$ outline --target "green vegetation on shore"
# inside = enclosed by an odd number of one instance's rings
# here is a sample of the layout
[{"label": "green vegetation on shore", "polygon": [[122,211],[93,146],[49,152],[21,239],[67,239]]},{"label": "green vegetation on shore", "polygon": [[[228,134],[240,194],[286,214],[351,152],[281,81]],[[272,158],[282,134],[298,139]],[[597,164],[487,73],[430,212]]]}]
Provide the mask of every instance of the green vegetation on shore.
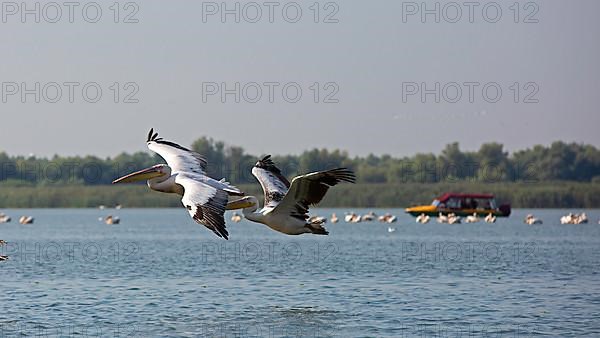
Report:
[{"label": "green vegetation on shore", "polygon": [[[463,182],[459,183],[436,183],[372,184],[359,183],[355,185],[343,184],[330,191],[319,207],[405,207],[416,204],[429,203],[435,197],[446,191],[471,192],[488,192],[496,194],[498,201],[511,202],[514,208],[598,208],[600,204],[600,184],[568,182],[522,183],[497,183],[487,184]],[[0,194],[1,208],[72,207],[97,207],[101,205],[112,206],[119,204],[129,207],[181,207],[179,196],[153,192],[144,185],[86,186],[81,185],[51,186],[7,187],[0,184]],[[262,196],[262,190],[258,184],[248,185],[239,185],[248,194]]]},{"label": "green vegetation on shore", "polygon": [[[335,207],[404,207],[414,204],[428,203],[436,196],[444,192],[485,192],[495,194],[499,201],[512,203],[513,207],[565,207],[600,208],[600,150],[591,145],[555,142],[548,146],[538,146],[508,154],[500,143],[485,143],[475,152],[461,151],[457,143],[448,144],[440,154],[417,154],[411,157],[396,158],[388,155],[359,157],[351,157],[345,152],[338,150],[314,149],[298,155],[274,156],[274,160],[286,176],[337,167],[348,167],[356,172],[358,181],[356,185],[342,185],[331,190],[321,205]],[[109,185],[114,179],[135,170],[163,162],[161,158],[151,152],[123,153],[112,158],[101,159],[93,156],[44,158],[13,156],[0,152],[0,208],[19,207],[94,207],[119,203],[129,207],[174,207],[180,205],[179,198],[150,191],[145,185]],[[231,146],[205,138],[199,138],[190,148],[206,156],[209,163],[208,174],[216,178],[224,177],[250,194],[262,195],[262,191],[250,171],[257,159],[257,155],[248,155],[241,147]]]}]

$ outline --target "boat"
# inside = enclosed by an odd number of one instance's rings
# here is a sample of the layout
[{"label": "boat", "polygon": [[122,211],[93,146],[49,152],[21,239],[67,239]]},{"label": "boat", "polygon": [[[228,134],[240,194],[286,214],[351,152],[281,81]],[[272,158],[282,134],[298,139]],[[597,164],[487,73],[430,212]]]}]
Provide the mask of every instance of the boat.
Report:
[{"label": "boat", "polygon": [[429,205],[423,205],[406,208],[404,212],[416,217],[422,214],[429,216],[435,216],[453,214],[457,216],[484,216],[491,215],[497,217],[508,217],[511,212],[510,204],[497,205],[494,195],[490,194],[473,194],[451,193],[446,193],[437,198]]}]

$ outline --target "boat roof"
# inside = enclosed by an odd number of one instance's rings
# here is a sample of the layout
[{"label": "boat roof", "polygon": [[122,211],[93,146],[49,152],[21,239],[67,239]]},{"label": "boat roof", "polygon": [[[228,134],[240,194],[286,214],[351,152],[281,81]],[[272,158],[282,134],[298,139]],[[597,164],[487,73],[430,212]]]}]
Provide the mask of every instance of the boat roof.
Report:
[{"label": "boat roof", "polygon": [[488,199],[493,199],[495,195],[489,194],[474,194],[454,193],[446,193],[436,199],[442,202],[447,200],[450,198],[469,198]]}]

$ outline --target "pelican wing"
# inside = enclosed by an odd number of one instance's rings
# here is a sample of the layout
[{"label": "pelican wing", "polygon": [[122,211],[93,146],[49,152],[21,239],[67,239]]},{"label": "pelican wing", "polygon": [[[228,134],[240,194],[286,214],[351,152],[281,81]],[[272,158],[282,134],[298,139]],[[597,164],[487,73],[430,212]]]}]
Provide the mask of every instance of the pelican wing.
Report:
[{"label": "pelican wing", "polygon": [[279,204],[286,194],[290,186],[289,182],[281,173],[280,169],[276,167],[274,163],[271,159],[271,155],[267,155],[256,163],[252,170],[252,173],[257,179],[261,185],[264,192],[264,207],[274,207]]},{"label": "pelican wing", "polygon": [[152,128],[148,134],[147,145],[149,149],[158,154],[165,160],[173,172],[191,172],[205,175],[207,164],[206,160],[198,153],[172,142],[163,140],[164,139],[158,137],[158,133],[154,133]]},{"label": "pelican wing", "polygon": [[295,177],[292,182],[288,192],[279,204],[274,209],[271,213],[284,213],[290,216],[304,220],[308,219],[308,210],[310,206],[318,203],[322,200],[329,188],[336,185],[341,182],[345,182],[354,183],[356,178],[353,172],[345,168],[339,168],[335,169],[311,173]]},{"label": "pelican wing", "polygon": [[179,173],[175,178],[175,182],[184,188],[184,193],[182,198],[182,202],[191,216],[196,222],[205,226],[212,231],[218,236],[227,239],[229,234],[225,226],[224,214],[226,205],[228,201],[228,196],[227,192],[218,186],[221,182],[213,180],[203,175]]}]

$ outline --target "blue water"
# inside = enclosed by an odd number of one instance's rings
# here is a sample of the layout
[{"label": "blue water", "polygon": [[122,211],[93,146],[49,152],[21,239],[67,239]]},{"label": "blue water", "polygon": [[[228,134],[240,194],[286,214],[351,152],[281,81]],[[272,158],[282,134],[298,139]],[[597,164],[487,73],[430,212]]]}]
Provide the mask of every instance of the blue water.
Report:
[{"label": "blue water", "polygon": [[[0,263],[0,336],[84,336],[123,337],[127,336],[286,337],[595,337],[600,336],[600,210],[587,210],[590,225],[560,225],[558,219],[566,210],[516,210],[511,217],[492,224],[441,225],[434,222],[421,226],[400,210],[374,210],[378,213],[389,211],[399,216],[395,232],[389,234],[388,226],[380,223],[328,224],[329,236],[285,236],[253,222],[228,223],[231,239],[225,242],[191,220],[183,209],[62,210],[2,210],[13,217],[12,223],[0,225],[0,238],[8,242],[0,251],[11,259]],[[545,221],[541,226],[527,226],[521,220],[529,211]],[[123,224],[109,226],[97,220],[110,213],[120,216]],[[13,220],[25,214],[37,217],[34,225],[20,225]],[[340,217],[344,210],[319,209],[315,212],[325,216],[335,210]]]}]

